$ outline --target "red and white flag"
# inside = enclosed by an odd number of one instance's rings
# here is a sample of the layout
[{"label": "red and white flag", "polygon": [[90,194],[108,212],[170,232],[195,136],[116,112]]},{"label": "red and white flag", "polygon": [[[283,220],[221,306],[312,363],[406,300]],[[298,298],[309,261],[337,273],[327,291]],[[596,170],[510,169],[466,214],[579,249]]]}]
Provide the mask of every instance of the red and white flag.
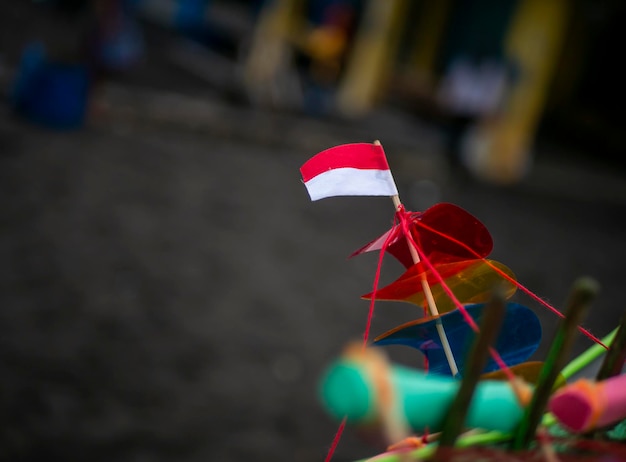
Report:
[{"label": "red and white flag", "polygon": [[383,148],[380,144],[360,143],[335,146],[319,153],[307,161],[300,169],[304,183],[312,201],[334,196],[393,196],[398,194]]}]

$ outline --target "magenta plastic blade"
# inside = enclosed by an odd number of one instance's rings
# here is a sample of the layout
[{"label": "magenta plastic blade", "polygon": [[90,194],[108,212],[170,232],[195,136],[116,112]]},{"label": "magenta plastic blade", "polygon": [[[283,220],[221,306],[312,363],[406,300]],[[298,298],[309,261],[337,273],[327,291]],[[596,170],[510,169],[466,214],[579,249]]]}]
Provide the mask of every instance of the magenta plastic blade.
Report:
[{"label": "magenta plastic blade", "polygon": [[[493,248],[493,242],[490,234],[486,227],[476,218],[463,209],[453,204],[447,203],[439,203],[422,212],[408,212],[411,222],[410,231],[414,240],[431,263],[442,263],[487,257]],[[387,251],[402,263],[407,268],[414,264],[407,242],[401,231],[400,227],[396,225],[380,237],[355,251],[350,257],[364,253],[381,249],[388,235],[392,233]]]}]

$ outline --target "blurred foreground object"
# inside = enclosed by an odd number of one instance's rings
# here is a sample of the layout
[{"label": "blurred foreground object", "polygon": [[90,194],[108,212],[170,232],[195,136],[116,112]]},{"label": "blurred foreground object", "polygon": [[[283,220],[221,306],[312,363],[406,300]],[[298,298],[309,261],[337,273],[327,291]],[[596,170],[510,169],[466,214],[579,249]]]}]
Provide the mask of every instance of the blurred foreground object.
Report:
[{"label": "blurred foreground object", "polygon": [[549,404],[549,409],[558,419],[560,423],[572,432],[581,433],[614,424],[626,419],[626,375],[621,375],[604,381],[596,382],[585,379],[581,379],[563,388],[552,397]]},{"label": "blurred foreground object", "polygon": [[619,326],[616,330],[615,336],[594,381],[584,378],[570,384],[551,397],[549,404],[550,410],[564,427],[575,433],[587,432],[616,424],[626,418],[626,375],[621,375],[626,357],[626,315],[623,315]]},{"label": "blurred foreground object", "polygon": [[[381,377],[374,376],[369,368],[367,354],[358,354],[353,349],[329,366],[321,382],[321,399],[327,411],[339,420],[346,415],[349,423],[364,425],[373,424],[381,417],[378,410],[380,395],[377,387]],[[421,432],[426,428],[433,432],[441,430],[441,426],[461,384],[457,379],[432,373],[428,374],[422,371],[397,365],[390,365],[385,380],[389,381],[391,390],[397,401],[397,410],[415,432]],[[508,382],[486,380],[479,383],[467,417],[466,426],[506,432],[510,432],[515,429],[523,414],[523,409],[514,390]]]}]

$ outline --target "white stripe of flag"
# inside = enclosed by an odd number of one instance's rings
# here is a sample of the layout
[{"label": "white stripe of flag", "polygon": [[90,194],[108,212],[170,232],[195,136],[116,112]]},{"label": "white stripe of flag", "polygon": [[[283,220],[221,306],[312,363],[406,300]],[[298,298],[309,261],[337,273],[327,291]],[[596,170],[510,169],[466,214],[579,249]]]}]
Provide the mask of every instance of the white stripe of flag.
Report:
[{"label": "white stripe of flag", "polygon": [[390,196],[399,195],[382,146],[378,144],[364,143],[355,143],[336,146],[321,152],[310,159],[300,168],[302,178],[312,201],[335,196]]}]

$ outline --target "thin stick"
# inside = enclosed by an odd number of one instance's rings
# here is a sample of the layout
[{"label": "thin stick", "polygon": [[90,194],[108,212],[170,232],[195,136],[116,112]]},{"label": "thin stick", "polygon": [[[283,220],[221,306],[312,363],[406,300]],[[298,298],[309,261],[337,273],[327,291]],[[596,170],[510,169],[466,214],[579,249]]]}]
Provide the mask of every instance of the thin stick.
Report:
[{"label": "thin stick", "polygon": [[[443,349],[451,371],[452,376],[456,377],[458,375],[459,371],[444,328],[440,319],[437,319],[435,325],[442,344]],[[439,316],[439,312],[425,273],[421,273],[421,282],[430,312],[432,316]],[[415,264],[420,263],[421,260],[417,251],[408,237],[407,238],[407,244],[414,263]],[[396,212],[402,204],[398,195],[395,195],[391,197]],[[377,140],[372,143],[375,145],[381,145],[380,141]]]},{"label": "thin stick", "polygon": [[623,314],[621,318],[617,333],[607,352],[596,378],[597,381],[602,381],[617,375],[621,373],[624,363],[626,360],[626,314]]},{"label": "thin stick", "polygon": [[[465,425],[466,418],[474,393],[477,384],[488,359],[490,346],[495,342],[501,326],[505,311],[505,298],[501,290],[494,290],[493,296],[485,308],[483,321],[479,333],[474,342],[467,357],[465,373],[459,389],[443,423],[443,428],[439,442],[439,448],[452,448],[456,442]],[[435,460],[444,460],[445,456],[438,449]]]}]

